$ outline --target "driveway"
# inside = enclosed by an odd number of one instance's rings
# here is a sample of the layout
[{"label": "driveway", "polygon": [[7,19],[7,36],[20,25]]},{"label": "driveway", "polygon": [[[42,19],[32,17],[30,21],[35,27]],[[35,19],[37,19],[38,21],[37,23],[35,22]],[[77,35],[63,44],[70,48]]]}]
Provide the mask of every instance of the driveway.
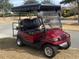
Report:
[{"label": "driveway", "polygon": [[[11,24],[7,24],[7,25],[2,24],[1,26],[0,24],[0,38],[12,37],[12,25]],[[74,48],[79,48],[79,32],[77,31],[65,31],[69,33],[70,33],[71,37],[71,41],[72,43],[71,47]]]}]

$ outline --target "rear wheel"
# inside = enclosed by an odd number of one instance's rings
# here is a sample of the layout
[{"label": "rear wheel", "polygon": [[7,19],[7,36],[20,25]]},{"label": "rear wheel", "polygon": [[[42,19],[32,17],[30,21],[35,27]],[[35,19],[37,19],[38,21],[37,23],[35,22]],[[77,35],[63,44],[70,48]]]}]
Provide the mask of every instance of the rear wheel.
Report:
[{"label": "rear wheel", "polygon": [[57,52],[57,47],[50,45],[45,45],[43,50],[44,50],[45,57],[46,56],[49,58],[51,58],[55,56]]},{"label": "rear wheel", "polygon": [[23,42],[22,42],[21,38],[18,38],[18,36],[16,42],[17,46],[21,46],[19,47],[23,46]]}]

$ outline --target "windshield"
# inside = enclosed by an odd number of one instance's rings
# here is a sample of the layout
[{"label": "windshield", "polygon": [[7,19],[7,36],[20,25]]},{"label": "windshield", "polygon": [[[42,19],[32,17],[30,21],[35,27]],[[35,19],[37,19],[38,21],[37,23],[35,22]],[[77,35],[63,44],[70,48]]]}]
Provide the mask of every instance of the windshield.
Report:
[{"label": "windshield", "polygon": [[59,19],[55,18],[56,19],[45,19],[44,23],[46,28],[60,28],[61,26],[61,21],[60,23]]},{"label": "windshield", "polygon": [[53,12],[51,11],[49,12],[43,12],[43,20],[46,28],[60,28],[61,26],[61,24],[60,17],[59,17],[57,12]]}]

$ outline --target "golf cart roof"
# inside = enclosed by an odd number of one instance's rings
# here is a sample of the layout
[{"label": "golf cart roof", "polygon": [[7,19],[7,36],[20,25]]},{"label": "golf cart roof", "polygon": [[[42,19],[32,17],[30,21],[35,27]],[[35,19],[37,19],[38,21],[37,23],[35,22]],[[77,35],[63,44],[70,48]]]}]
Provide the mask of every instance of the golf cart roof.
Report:
[{"label": "golf cart roof", "polygon": [[56,5],[52,5],[40,4],[27,4],[29,5],[24,5],[12,8],[12,12],[25,12],[38,11],[57,11],[61,10],[61,6]]}]

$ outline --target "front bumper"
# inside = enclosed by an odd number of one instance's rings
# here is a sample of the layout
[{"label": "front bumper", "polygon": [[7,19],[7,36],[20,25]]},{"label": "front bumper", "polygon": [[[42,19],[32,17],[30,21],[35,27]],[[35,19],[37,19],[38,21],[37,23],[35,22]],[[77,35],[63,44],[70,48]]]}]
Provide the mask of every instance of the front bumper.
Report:
[{"label": "front bumper", "polygon": [[59,47],[64,48],[68,46],[68,43],[67,42],[63,42],[65,43],[59,44]]},{"label": "front bumper", "polygon": [[58,46],[60,48],[65,49],[69,47],[70,47],[71,43],[70,38],[68,39],[56,42],[53,42],[53,45]]}]

